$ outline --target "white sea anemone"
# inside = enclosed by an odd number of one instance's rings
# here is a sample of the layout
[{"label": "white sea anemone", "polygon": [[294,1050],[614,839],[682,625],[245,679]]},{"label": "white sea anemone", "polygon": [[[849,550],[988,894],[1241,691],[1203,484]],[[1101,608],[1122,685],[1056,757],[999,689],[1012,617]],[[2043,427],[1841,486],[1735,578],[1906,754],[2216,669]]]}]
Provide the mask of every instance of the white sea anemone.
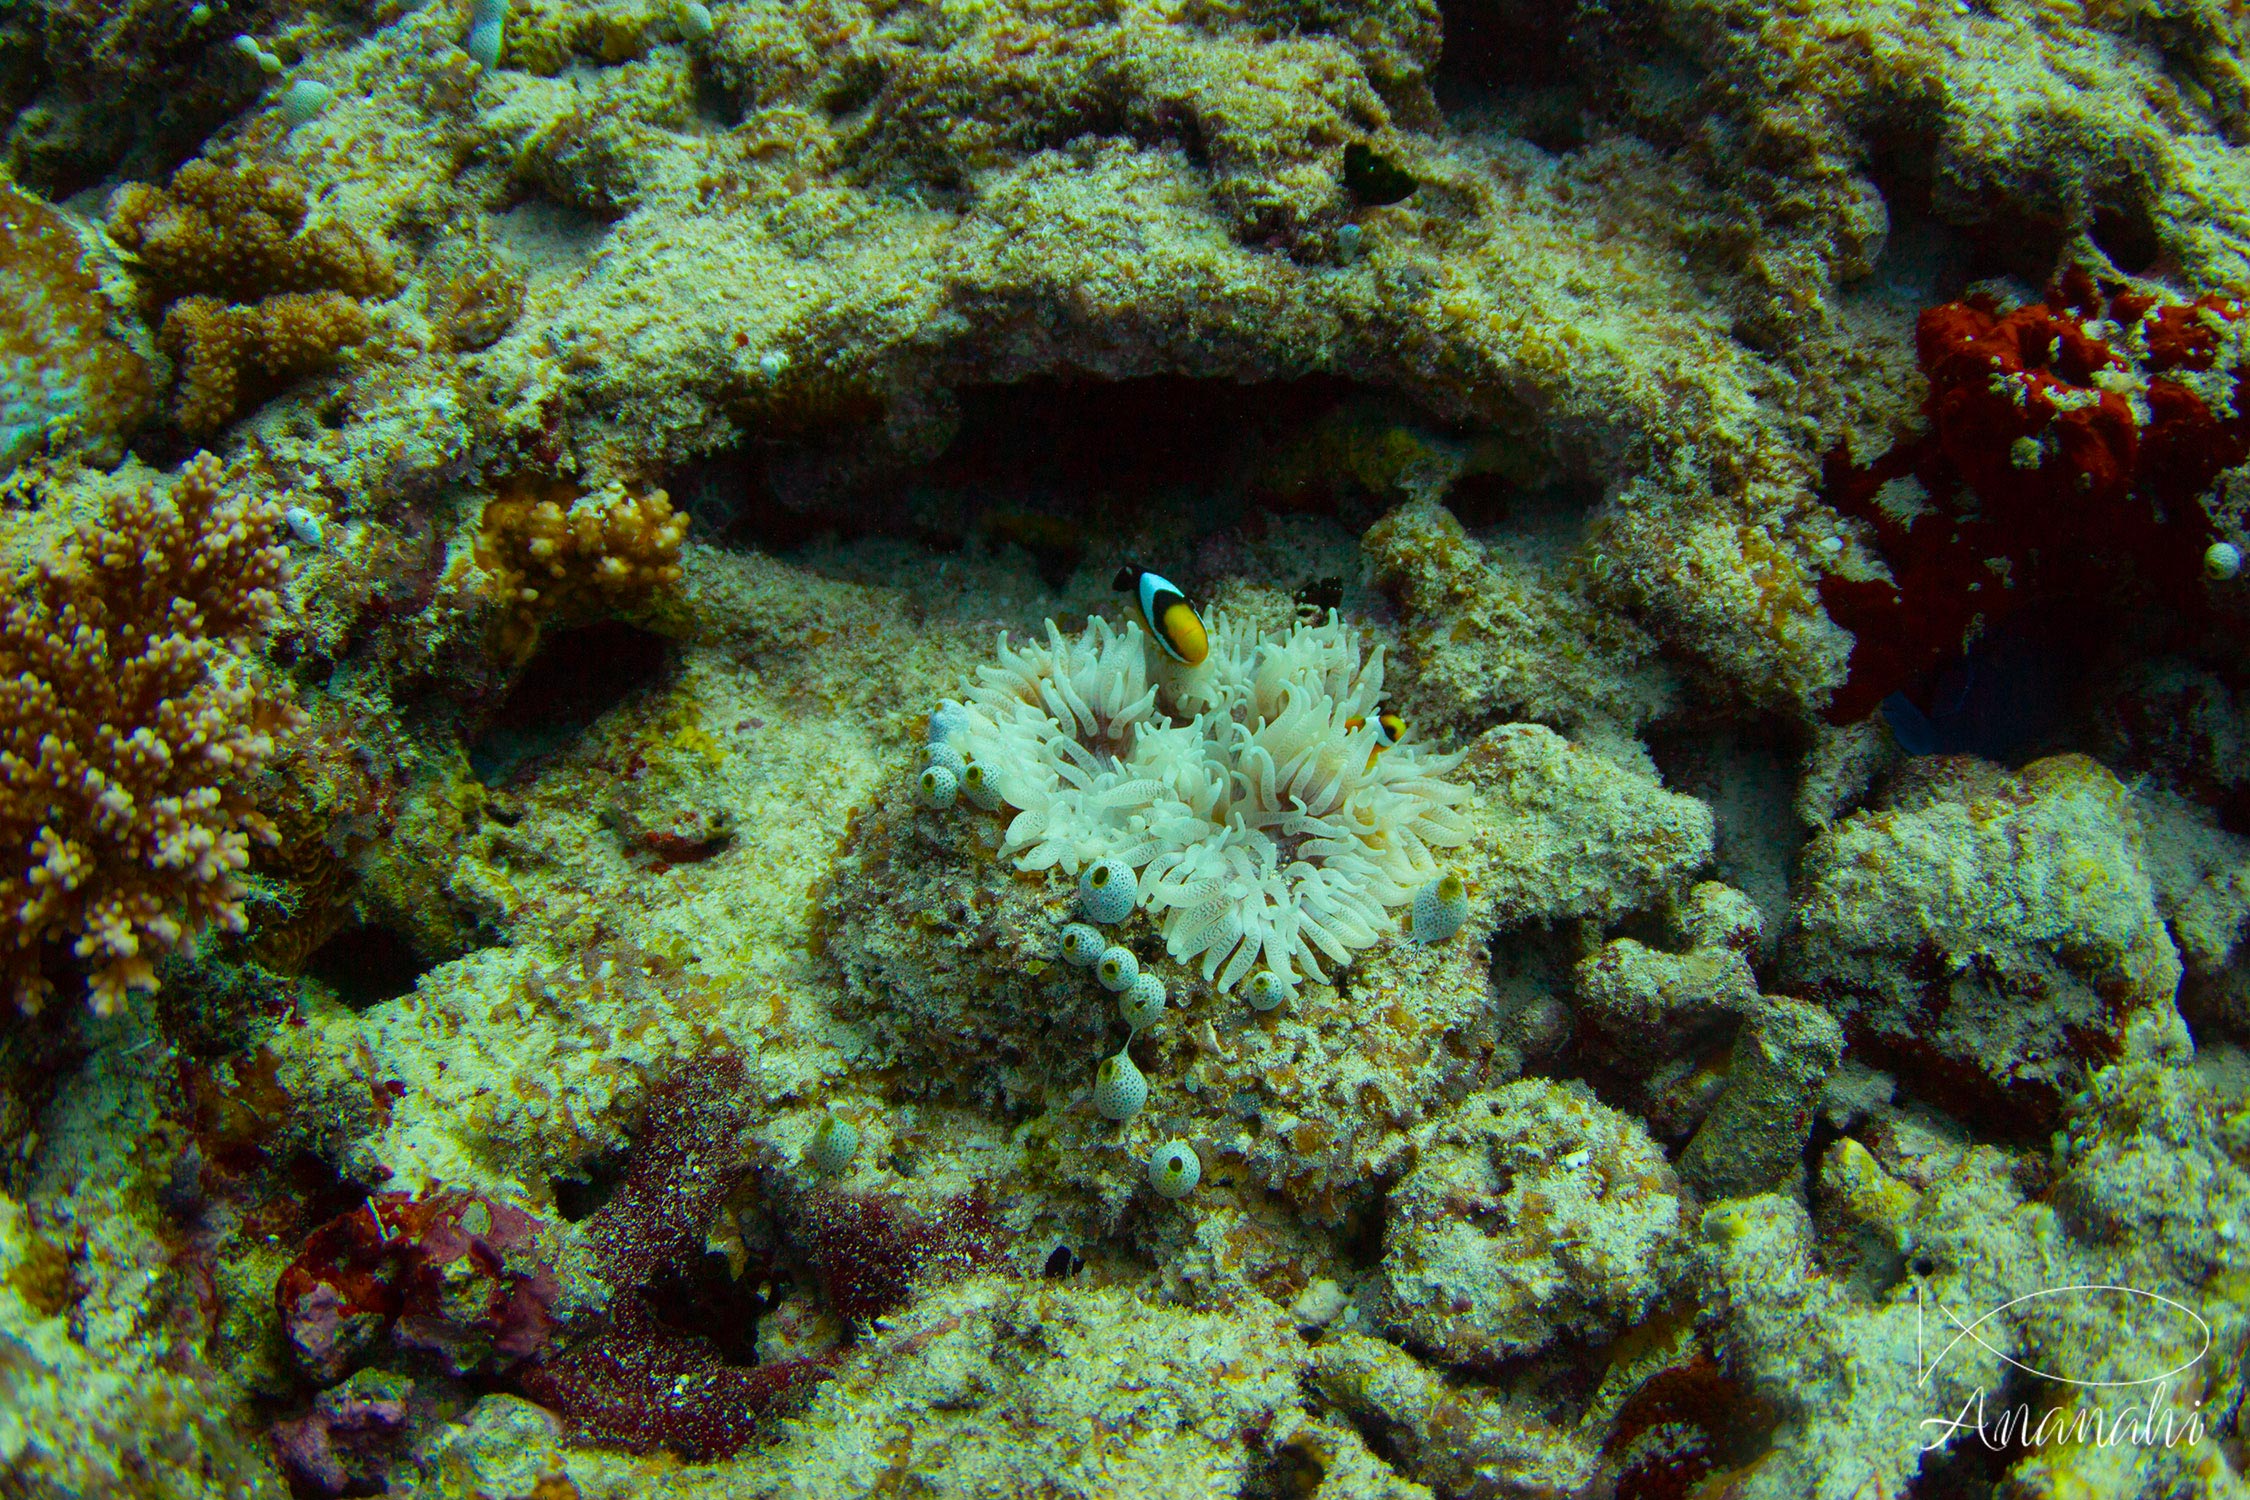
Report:
[{"label": "white sea anemone", "polygon": [[1136,623],[1119,632],[1099,617],[1073,638],[1048,621],[1046,640],[1012,648],[1005,639],[964,700],[940,707],[951,737],[1012,815],[1001,851],[1023,869],[1058,868],[1071,875],[1099,861],[1116,860],[1137,872],[1137,903],[1158,926],[1175,961],[1202,960],[1202,974],[1225,992],[1258,966],[1326,981],[1322,960],[1342,964],[1390,928],[1388,915],[1440,872],[1431,850],[1465,843],[1464,790],[1441,779],[1459,758],[1433,755],[1410,743],[1379,750],[1383,664],[1338,617],[1268,638],[1214,613],[1207,661],[1187,669],[1158,659]]}]

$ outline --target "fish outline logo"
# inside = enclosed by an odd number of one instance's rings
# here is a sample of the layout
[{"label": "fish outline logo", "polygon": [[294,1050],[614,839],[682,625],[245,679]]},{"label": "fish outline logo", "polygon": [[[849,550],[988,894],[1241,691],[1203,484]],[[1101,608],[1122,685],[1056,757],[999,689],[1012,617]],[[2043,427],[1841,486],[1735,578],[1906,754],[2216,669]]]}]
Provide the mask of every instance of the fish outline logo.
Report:
[{"label": "fish outline logo", "polygon": [[[2200,1364],[2213,1346],[2213,1334],[2209,1323],[2195,1309],[2177,1299],[2143,1289],[2112,1283],[2079,1283],[2041,1289],[2009,1299],[1965,1324],[1956,1309],[1941,1300],[1937,1305],[1957,1331],[1933,1357],[1928,1354],[1926,1284],[1918,1279],[1916,1289],[1918,1386],[1925,1386],[1945,1358],[1966,1338],[2007,1365],[2038,1379],[2088,1389],[2130,1389],[2167,1382]],[[2146,1300],[2185,1315],[2201,1333],[2202,1342],[2193,1355],[2160,1373],[2131,1380],[2088,1380],[2041,1369],[1989,1343],[1979,1331],[2009,1309],[2043,1298],[2090,1293],[2117,1294]]]}]

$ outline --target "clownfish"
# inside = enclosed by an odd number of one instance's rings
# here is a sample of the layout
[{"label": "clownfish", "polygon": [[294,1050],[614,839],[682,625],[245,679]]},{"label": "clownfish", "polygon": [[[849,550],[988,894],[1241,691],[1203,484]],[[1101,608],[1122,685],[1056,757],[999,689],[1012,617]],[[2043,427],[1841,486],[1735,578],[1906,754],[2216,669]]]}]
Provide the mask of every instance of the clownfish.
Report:
[{"label": "clownfish", "polygon": [[[1377,751],[1390,748],[1402,738],[1406,730],[1406,724],[1402,716],[1394,712],[1385,711],[1377,716]],[[1354,732],[1365,726],[1367,721],[1364,717],[1355,715],[1346,720],[1346,730]]]},{"label": "clownfish", "polygon": [[[1400,714],[1386,711],[1376,717],[1376,742],[1369,754],[1367,766],[1371,770],[1383,751],[1397,744],[1406,732],[1406,722]],[[1356,732],[1368,723],[1363,716],[1354,715],[1346,720],[1347,732]]]},{"label": "clownfish", "polygon": [[1189,666],[1200,665],[1208,656],[1209,644],[1204,624],[1181,590],[1162,576],[1133,564],[1125,564],[1118,573],[1112,586],[1117,590],[1134,594],[1143,618],[1159,646],[1175,660]]}]

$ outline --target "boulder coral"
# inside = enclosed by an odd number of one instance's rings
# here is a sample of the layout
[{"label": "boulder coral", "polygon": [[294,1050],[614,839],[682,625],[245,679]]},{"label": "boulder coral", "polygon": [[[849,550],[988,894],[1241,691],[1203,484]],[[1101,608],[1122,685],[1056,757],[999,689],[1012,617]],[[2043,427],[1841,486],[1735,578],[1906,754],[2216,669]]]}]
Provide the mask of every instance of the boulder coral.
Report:
[{"label": "boulder coral", "polygon": [[1597,1102],[1583,1085],[1529,1078],[1470,1098],[1417,1133],[1417,1162],[1389,1193],[1377,1305],[1379,1321],[1412,1346],[1449,1364],[1491,1368],[1569,1335],[1604,1340],[1641,1321],[1685,1270],[1686,1216],[1678,1178],[1639,1122]]},{"label": "boulder coral", "polygon": [[2012,1133],[2045,1129],[2093,1066],[2120,1056],[2135,1017],[2171,1017],[2182,963],[2155,905],[2139,823],[2122,786],[2098,762],[2062,755],[2011,773],[1966,758],[1921,760],[1895,783],[1882,806],[1844,818],[1811,844],[1781,968],[1786,989],[1827,1006],[1841,1022],[1856,1054],[1891,1068],[1931,1098]]}]

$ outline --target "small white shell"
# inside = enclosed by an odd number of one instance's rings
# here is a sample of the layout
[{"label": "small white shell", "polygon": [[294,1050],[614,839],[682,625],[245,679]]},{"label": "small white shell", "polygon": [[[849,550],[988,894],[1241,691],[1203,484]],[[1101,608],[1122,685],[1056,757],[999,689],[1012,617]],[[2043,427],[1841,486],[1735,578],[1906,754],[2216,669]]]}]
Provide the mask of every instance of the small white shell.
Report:
[{"label": "small white shell", "polygon": [[1295,996],[1295,988],[1288,977],[1274,970],[1265,969],[1252,976],[1246,988],[1246,997],[1253,1010],[1270,1011]]},{"label": "small white shell", "polygon": [[1137,960],[1131,950],[1121,945],[1112,945],[1103,951],[1096,964],[1096,977],[1104,987],[1114,992],[1122,993],[1130,989],[1139,976]]},{"label": "small white shell", "polygon": [[1466,919],[1469,910],[1465,889],[1458,876],[1450,872],[1416,890],[1412,907],[1412,933],[1417,942],[1427,945],[1443,942],[1459,931]]},{"label": "small white shell", "polygon": [[942,767],[956,777],[956,784],[966,771],[968,765],[963,755],[951,745],[942,741],[935,741],[928,746],[928,762],[930,766]]},{"label": "small white shell", "polygon": [[822,1117],[806,1150],[806,1161],[821,1175],[832,1176],[842,1172],[858,1149],[862,1135],[857,1127],[842,1117],[829,1113]]},{"label": "small white shell", "polygon": [[1198,1155],[1186,1141],[1175,1139],[1159,1145],[1147,1161],[1147,1177],[1150,1185],[1159,1195],[1168,1199],[1178,1199],[1193,1191],[1200,1181],[1201,1165]]},{"label": "small white shell", "polygon": [[1098,1067],[1092,1097],[1098,1112],[1112,1121],[1128,1120],[1138,1113],[1145,1103],[1148,1091],[1145,1077],[1127,1053],[1121,1050],[1118,1054],[1104,1058]]},{"label": "small white shell", "polygon": [[1161,979],[1153,973],[1142,972],[1122,994],[1120,1005],[1120,1016],[1135,1033],[1154,1022],[1164,1011],[1168,999],[1166,987]]},{"label": "small white shell", "polygon": [[1089,921],[1107,925],[1119,922],[1131,913],[1137,901],[1137,877],[1131,867],[1121,860],[1107,859],[1089,866],[1080,877],[1078,893],[1079,910]]},{"label": "small white shell", "polygon": [[714,34],[715,24],[709,9],[698,0],[677,0],[671,9],[674,22],[684,40],[694,42],[706,41]]},{"label": "small white shell", "polygon": [[279,99],[280,113],[286,124],[293,128],[308,122],[323,112],[334,99],[334,91],[327,84],[311,79],[301,78],[292,82],[282,93]]},{"label": "small white shell", "polygon": [[987,810],[995,810],[1001,805],[1002,799],[997,789],[993,786],[980,765],[970,761],[965,767],[959,778],[960,793],[978,807]]},{"label": "small white shell", "polygon": [[1064,925],[1060,935],[1060,952],[1065,961],[1079,967],[1091,967],[1101,959],[1106,945],[1106,940],[1098,929],[1084,923],[1074,923]]},{"label": "small white shell", "polygon": [[284,521],[293,537],[298,541],[310,547],[322,547],[324,540],[324,532],[319,517],[305,506],[290,506],[284,513]]},{"label": "small white shell", "polygon": [[924,769],[919,782],[921,799],[925,805],[939,810],[951,808],[955,803],[958,792],[958,781],[954,773],[943,766],[934,764]]},{"label": "small white shell", "polygon": [[2215,581],[2229,581],[2241,574],[2243,559],[2241,549],[2229,542],[2219,541],[2211,544],[2204,556],[2205,574]]}]

